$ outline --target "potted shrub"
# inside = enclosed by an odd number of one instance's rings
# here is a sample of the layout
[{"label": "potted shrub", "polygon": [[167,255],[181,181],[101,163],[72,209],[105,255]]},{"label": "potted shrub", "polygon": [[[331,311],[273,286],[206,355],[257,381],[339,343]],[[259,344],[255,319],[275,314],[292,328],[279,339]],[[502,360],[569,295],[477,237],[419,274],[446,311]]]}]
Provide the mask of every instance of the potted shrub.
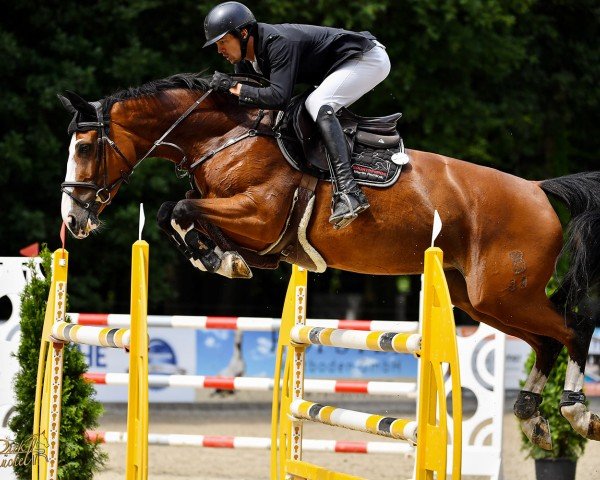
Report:
[{"label": "potted shrub", "polygon": [[[539,408],[541,415],[548,420],[550,426],[553,449],[548,451],[532,444],[522,432],[522,450],[527,452],[527,457],[535,459],[536,480],[575,480],[576,461],[583,454],[587,440],[572,429],[569,423],[561,414],[559,410],[559,405],[564,387],[568,356],[566,349],[564,347],[551,373],[543,393],[543,401]],[[536,354],[532,352],[525,363],[526,371],[529,372],[533,366]]]}]

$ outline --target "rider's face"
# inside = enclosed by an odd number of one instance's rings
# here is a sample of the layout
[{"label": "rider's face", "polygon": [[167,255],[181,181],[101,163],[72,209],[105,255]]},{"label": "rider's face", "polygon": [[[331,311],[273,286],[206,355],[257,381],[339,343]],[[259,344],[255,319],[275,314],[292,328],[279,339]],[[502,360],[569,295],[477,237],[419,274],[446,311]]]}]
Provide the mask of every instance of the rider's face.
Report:
[{"label": "rider's face", "polygon": [[222,38],[216,42],[218,53],[220,54],[228,61],[232,64],[236,64],[242,60],[240,40],[231,34],[229,33]]}]

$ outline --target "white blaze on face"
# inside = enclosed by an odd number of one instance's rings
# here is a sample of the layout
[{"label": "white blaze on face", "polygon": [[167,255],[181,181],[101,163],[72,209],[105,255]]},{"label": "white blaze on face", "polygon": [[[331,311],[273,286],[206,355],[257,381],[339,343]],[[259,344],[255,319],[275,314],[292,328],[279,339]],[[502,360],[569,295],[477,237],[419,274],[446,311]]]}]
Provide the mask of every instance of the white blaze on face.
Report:
[{"label": "white blaze on face", "polygon": [[[76,135],[77,134],[73,133],[69,148],[69,155],[65,180],[65,182],[71,182],[75,181],[76,170],[75,155],[75,149],[77,144]],[[67,194],[63,193],[62,195],[61,208],[61,215],[64,222],[68,225],[68,216],[72,208],[73,202],[71,198]],[[73,187],[67,187],[68,191],[72,192]]]}]

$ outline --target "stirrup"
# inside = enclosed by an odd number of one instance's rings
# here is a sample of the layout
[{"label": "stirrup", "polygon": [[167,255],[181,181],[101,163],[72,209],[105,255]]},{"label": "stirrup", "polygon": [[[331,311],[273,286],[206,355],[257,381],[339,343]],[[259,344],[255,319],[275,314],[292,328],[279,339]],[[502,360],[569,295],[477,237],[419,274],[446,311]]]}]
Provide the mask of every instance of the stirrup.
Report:
[{"label": "stirrup", "polygon": [[[369,208],[370,204],[362,192],[341,192],[335,193],[332,199],[332,213],[329,219],[329,223],[333,225],[335,230],[344,228],[357,218],[358,214]],[[335,208],[335,207],[341,204],[345,207],[345,212],[344,210],[338,214],[334,214]]]}]

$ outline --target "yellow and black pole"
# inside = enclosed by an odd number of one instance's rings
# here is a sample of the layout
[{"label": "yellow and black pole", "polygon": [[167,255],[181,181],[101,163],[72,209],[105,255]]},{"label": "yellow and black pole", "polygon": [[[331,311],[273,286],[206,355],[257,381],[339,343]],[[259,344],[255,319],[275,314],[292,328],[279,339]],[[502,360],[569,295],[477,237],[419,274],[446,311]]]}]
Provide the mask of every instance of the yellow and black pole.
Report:
[{"label": "yellow and black pole", "polygon": [[62,394],[63,362],[63,353],[64,343],[51,339],[51,332],[54,322],[65,320],[68,264],[68,252],[63,248],[55,251],[53,255],[51,287],[49,293],[43,328],[39,357],[34,416],[34,426],[32,444],[36,446],[32,461],[32,480],[53,480],[57,478],[58,470],[58,456]]}]

